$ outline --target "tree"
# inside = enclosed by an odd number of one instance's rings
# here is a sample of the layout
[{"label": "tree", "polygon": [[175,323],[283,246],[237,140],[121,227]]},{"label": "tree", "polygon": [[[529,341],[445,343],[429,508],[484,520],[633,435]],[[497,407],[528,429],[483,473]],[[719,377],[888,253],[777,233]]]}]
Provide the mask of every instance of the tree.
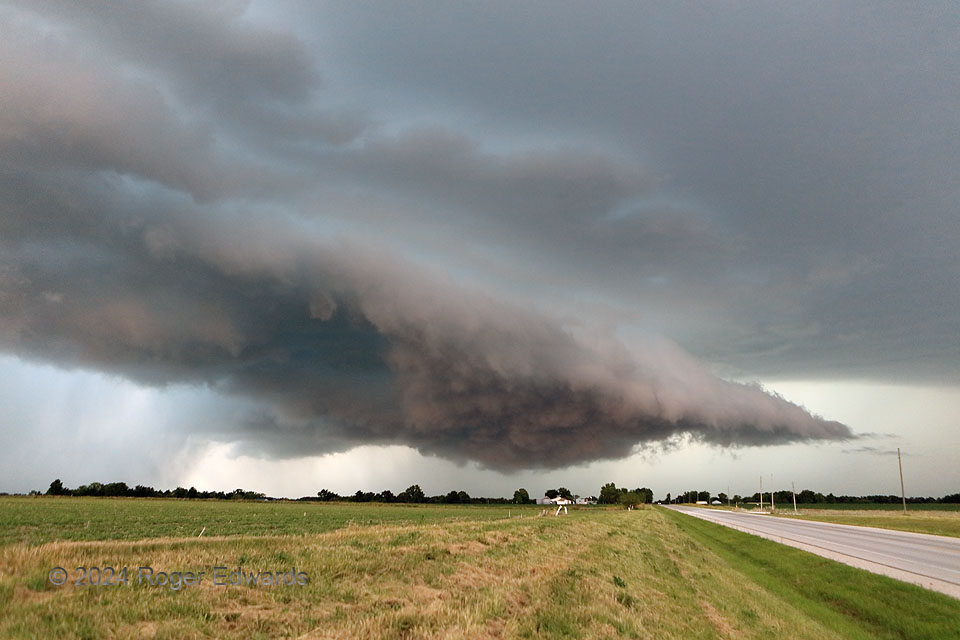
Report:
[{"label": "tree", "polygon": [[103,484],[98,482],[92,482],[87,485],[82,485],[74,491],[74,495],[83,496],[103,496]]},{"label": "tree", "polygon": [[727,503],[729,502],[727,494],[720,492],[717,497],[722,502]]},{"label": "tree", "polygon": [[128,496],[132,494],[132,491],[125,482],[114,482],[104,485],[104,495],[109,496]]},{"label": "tree", "polygon": [[319,500],[326,502],[338,500],[340,499],[340,496],[337,494],[324,488],[320,490],[317,494]]},{"label": "tree", "polygon": [[617,488],[613,482],[602,485],[598,502],[602,504],[615,504],[617,503],[621,493]]},{"label": "tree", "polygon": [[652,504],[653,500],[653,492],[651,489],[644,487],[634,491],[640,496],[642,503],[647,504]]},{"label": "tree", "polygon": [[564,487],[560,487],[557,491],[559,496],[573,501],[573,496],[570,490]]},{"label": "tree", "polygon": [[136,497],[156,497],[162,494],[152,487],[148,486],[140,485],[136,485],[132,493]]},{"label": "tree", "polygon": [[628,492],[619,494],[618,499],[619,503],[628,509],[632,509],[643,502],[642,496],[637,491],[630,491]]},{"label": "tree", "polygon": [[527,504],[530,500],[528,492],[525,488],[520,488],[514,492],[513,501],[516,504]]},{"label": "tree", "polygon": [[397,496],[399,502],[418,503],[424,502],[425,497],[423,492],[419,485],[415,484],[410,486]]},{"label": "tree", "polygon": [[69,490],[64,487],[60,479],[55,479],[50,485],[47,491],[46,490],[46,495],[69,495]]},{"label": "tree", "polygon": [[559,491],[555,489],[550,489],[545,492],[545,497],[552,499],[556,498],[559,494]]},{"label": "tree", "polygon": [[671,493],[668,492],[666,495],[666,500],[667,504],[670,504],[671,502]]}]

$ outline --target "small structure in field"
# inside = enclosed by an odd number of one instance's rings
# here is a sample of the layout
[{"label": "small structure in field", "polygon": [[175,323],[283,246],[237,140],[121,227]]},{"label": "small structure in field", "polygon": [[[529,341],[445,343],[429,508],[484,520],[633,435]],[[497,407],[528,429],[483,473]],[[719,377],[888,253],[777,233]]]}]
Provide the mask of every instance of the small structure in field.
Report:
[{"label": "small structure in field", "polygon": [[538,498],[536,501],[537,504],[548,505],[557,505],[557,510],[555,515],[559,515],[562,509],[563,513],[568,513],[567,509],[567,505],[575,504],[573,500],[560,496],[550,498],[545,496],[542,498]]}]

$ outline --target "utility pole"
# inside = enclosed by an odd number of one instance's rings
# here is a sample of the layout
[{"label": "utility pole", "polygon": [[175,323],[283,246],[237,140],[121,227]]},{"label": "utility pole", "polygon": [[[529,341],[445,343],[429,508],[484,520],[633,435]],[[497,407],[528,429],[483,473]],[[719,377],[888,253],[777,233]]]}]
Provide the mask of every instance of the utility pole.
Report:
[{"label": "utility pole", "polygon": [[762,475],[761,473],[760,480],[760,494],[759,492],[760,498],[760,509],[762,512],[763,508],[763,500],[762,479]]},{"label": "utility pole", "polygon": [[772,489],[773,483],[773,476],[771,473],[771,511],[775,511],[775,507],[774,490]]},{"label": "utility pole", "polygon": [[903,480],[902,465],[900,450],[899,446],[897,449],[898,455],[898,463],[900,476],[901,490],[903,509],[904,515],[906,512],[906,506],[904,484]]},{"label": "utility pole", "polygon": [[793,502],[794,510],[796,516],[798,513],[796,503],[795,482],[792,481],[791,486],[792,486]]}]

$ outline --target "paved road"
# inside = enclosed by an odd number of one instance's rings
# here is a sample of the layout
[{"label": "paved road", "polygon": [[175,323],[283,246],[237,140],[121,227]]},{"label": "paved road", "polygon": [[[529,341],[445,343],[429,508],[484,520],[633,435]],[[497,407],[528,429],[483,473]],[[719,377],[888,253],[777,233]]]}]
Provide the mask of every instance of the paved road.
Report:
[{"label": "paved road", "polygon": [[854,566],[910,582],[960,598],[960,538],[913,533],[867,527],[844,525],[693,507],[670,506],[671,509],[815,553]]}]

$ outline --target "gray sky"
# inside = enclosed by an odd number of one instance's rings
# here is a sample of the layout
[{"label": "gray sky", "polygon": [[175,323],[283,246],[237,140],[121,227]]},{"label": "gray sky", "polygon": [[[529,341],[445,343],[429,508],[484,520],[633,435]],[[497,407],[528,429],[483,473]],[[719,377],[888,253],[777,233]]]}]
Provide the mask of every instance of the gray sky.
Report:
[{"label": "gray sky", "polygon": [[0,395],[0,491],[44,488],[54,476],[71,486],[95,480],[231,489],[235,485],[286,495],[423,486],[425,490],[507,494],[523,483],[534,493],[558,484],[587,495],[609,480],[666,493],[697,487],[747,493],[761,474],[835,493],[897,492],[886,473],[891,451],[901,445],[918,467],[911,493],[937,495],[958,490],[960,382],[960,12],[954,3],[693,3],[514,3],[452,4],[169,2],[67,4],[37,1],[0,6]]}]

